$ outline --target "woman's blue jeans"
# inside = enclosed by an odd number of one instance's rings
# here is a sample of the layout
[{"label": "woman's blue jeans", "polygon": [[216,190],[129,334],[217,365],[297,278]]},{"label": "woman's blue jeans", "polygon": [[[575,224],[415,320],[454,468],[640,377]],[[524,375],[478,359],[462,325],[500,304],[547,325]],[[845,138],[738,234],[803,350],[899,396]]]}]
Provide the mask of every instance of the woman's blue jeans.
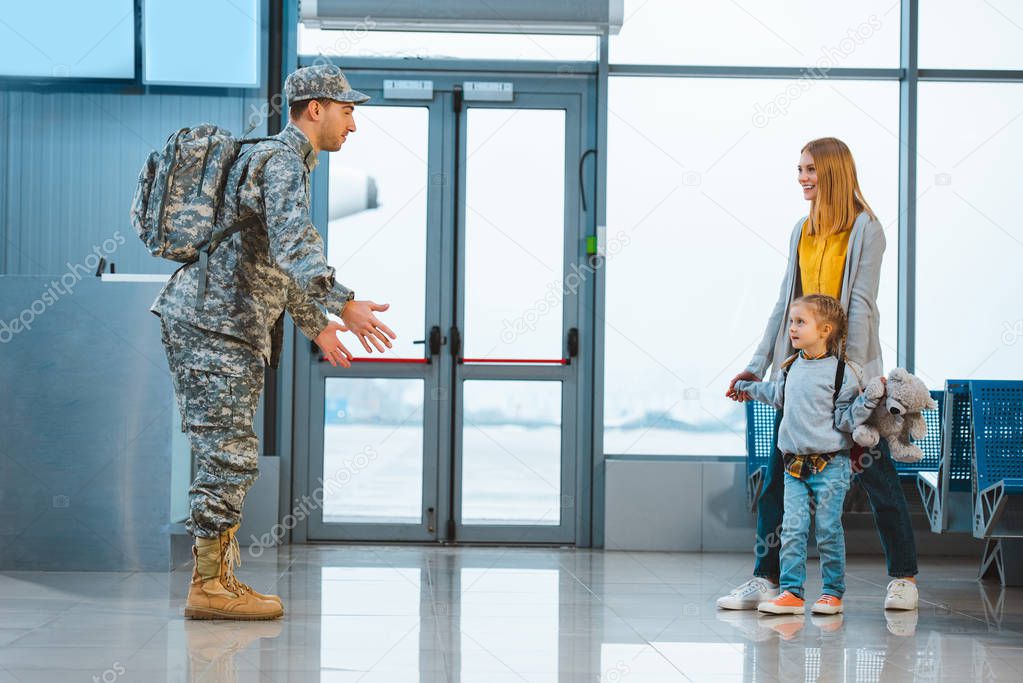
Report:
[{"label": "woman's blue jeans", "polygon": [[841,598],[845,591],[845,547],[842,521],[843,503],[850,484],[851,467],[847,452],[843,452],[832,459],[823,470],[801,480],[786,472],[784,476],[784,518],[781,535],[780,566],[780,587],[799,597],[803,597],[806,574],[807,544],[811,515],[815,518],[816,536],[823,581],[823,593]]},{"label": "woman's blue jeans", "polygon": [[[861,460],[864,467],[861,473],[854,475],[867,494],[886,560],[888,575],[894,578],[915,576],[918,570],[914,536],[906,500],[886,442],[882,440],[877,447],[865,453]],[[754,575],[773,579],[780,576],[779,555],[783,515],[784,483],[784,468],[781,454],[776,445],[764,479],[762,493],[757,503],[757,529]],[[774,429],[775,445],[782,412],[777,411]]]}]

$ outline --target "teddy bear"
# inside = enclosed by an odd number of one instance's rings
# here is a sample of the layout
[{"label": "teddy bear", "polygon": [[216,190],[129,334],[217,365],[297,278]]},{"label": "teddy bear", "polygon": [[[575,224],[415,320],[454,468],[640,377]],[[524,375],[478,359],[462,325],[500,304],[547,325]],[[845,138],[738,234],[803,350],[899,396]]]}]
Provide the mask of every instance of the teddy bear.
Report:
[{"label": "teddy bear", "polygon": [[[926,423],[921,411],[935,409],[937,405],[923,381],[902,368],[895,368],[889,374],[887,380],[887,397],[877,405],[868,420],[853,431],[853,441],[869,449],[877,445],[881,436],[887,440],[892,458],[897,461],[910,463],[919,461],[923,456],[921,449],[910,441],[923,439],[927,432]],[[886,388],[881,376],[868,381],[864,391],[868,398],[877,399],[885,396]]]}]

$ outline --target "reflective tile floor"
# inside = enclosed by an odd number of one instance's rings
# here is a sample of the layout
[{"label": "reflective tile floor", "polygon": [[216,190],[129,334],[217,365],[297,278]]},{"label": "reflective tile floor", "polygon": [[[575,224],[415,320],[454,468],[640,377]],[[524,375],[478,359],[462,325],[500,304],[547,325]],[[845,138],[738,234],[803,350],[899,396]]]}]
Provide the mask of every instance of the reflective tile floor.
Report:
[{"label": "reflective tile floor", "polygon": [[879,558],[850,557],[845,615],[828,618],[760,617],[751,612],[717,612],[713,597],[746,578],[751,558],[743,555],[609,552],[565,549],[354,546],[296,546],[267,551],[256,558],[244,550],[240,576],[259,590],[278,592],[285,601],[287,616],[275,622],[190,622],[180,616],[189,576],[187,568],[168,573],[0,572],[0,683],[47,681],[161,682],[168,681],[296,681],[400,683],[404,681],[629,683],[673,681],[1023,681],[1023,589],[1003,590],[974,581],[975,561],[925,559],[921,576],[922,603],[918,612],[886,615],[881,608],[885,577]]}]

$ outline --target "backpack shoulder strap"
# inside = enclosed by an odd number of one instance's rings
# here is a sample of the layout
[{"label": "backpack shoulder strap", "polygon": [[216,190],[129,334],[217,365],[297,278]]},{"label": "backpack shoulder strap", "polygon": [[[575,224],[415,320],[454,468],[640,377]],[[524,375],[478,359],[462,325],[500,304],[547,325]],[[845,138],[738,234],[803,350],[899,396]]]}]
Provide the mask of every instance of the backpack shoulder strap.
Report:
[{"label": "backpack shoulder strap", "polygon": [[837,402],[844,380],[846,361],[844,357],[839,357],[836,367],[836,373],[834,383],[833,404],[837,404]]},{"label": "backpack shoulder strap", "polygon": [[286,143],[274,137],[261,137],[257,138],[247,138],[239,140],[239,144],[244,146],[246,145],[249,147],[240,153],[234,163],[237,164],[249,156],[252,152],[256,150],[258,143],[265,142],[276,142],[289,149],[291,149]]},{"label": "backpack shoulder strap", "polygon": [[799,356],[799,352],[796,352],[785,359],[780,366],[781,370],[781,377],[783,381],[782,388],[781,402],[784,403],[788,372],[791,366]]},{"label": "backpack shoulder strap", "polygon": [[222,241],[238,232],[258,224],[259,220],[257,216],[249,216],[225,228],[221,228],[216,230],[210,240],[203,244],[198,250],[198,276],[195,306],[197,310],[202,309],[208,278],[208,269],[209,255]]}]

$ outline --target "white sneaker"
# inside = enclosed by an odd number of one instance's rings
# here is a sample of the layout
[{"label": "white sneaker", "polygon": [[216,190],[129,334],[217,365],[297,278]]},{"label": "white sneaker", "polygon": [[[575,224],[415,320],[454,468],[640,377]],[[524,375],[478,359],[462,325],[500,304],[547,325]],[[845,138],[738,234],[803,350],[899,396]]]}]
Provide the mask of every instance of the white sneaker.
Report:
[{"label": "white sneaker", "polygon": [[917,609],[918,605],[918,590],[915,582],[900,578],[896,578],[889,582],[884,603],[884,609],[909,610]]},{"label": "white sneaker", "polygon": [[718,598],[716,602],[718,609],[749,610],[756,609],[761,602],[773,600],[779,596],[779,588],[777,584],[773,584],[765,578],[755,577],[732,590],[728,595]]}]

